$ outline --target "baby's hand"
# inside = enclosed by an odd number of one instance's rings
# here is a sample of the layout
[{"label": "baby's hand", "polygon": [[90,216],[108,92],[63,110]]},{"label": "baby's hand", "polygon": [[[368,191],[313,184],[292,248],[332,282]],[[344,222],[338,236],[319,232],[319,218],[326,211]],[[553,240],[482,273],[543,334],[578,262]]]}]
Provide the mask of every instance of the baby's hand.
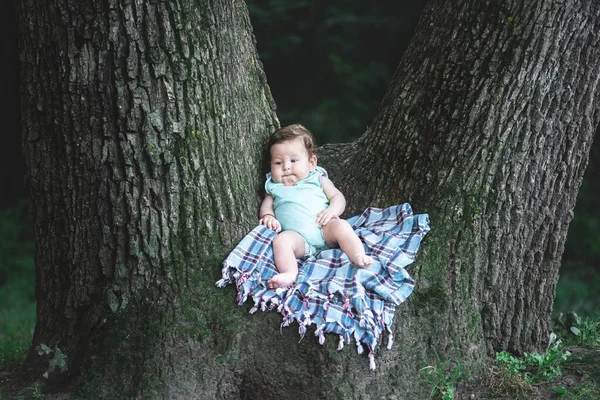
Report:
[{"label": "baby's hand", "polygon": [[328,208],[326,208],[318,214],[316,222],[320,227],[325,226],[330,220],[340,218]]},{"label": "baby's hand", "polygon": [[281,225],[278,220],[274,217],[270,215],[265,216],[259,220],[259,224],[263,225],[273,230],[278,233],[281,231]]}]

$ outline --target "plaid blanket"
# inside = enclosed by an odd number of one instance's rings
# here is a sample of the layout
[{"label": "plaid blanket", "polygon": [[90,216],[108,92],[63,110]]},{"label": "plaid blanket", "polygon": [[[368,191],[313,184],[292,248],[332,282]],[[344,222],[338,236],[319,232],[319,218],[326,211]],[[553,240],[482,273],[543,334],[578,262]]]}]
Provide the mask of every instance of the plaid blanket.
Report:
[{"label": "plaid blanket", "polygon": [[429,230],[429,219],[427,214],[413,215],[410,205],[406,203],[384,209],[368,208],[363,213],[348,220],[365,246],[366,252],[376,261],[368,267],[360,268],[353,265],[340,249],[329,249],[318,252],[313,256],[298,260],[299,272],[296,283],[288,289],[269,289],[266,281],[276,274],[271,243],[277,233],[263,226],[257,226],[245,237],[223,262],[222,277],[216,284],[221,287],[234,282],[237,287],[237,301],[241,306],[250,296],[255,304],[249,312],[277,309],[283,316],[282,328],[296,321],[299,325],[299,333],[303,337],[311,324],[316,326],[315,334],[323,345],[326,333],[333,333],[339,336],[338,351],[354,339],[359,353],[364,351],[363,345],[368,348],[371,369],[375,369],[374,352],[385,329],[388,333],[388,348],[392,346],[393,339],[391,326],[395,310],[412,292],[415,283],[403,267],[413,262],[422,239]]}]

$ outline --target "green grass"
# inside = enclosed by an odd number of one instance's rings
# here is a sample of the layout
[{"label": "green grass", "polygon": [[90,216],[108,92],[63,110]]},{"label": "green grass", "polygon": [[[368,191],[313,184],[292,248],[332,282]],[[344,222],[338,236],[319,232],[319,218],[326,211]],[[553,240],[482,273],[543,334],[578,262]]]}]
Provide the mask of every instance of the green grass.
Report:
[{"label": "green grass", "polygon": [[581,381],[575,387],[571,388],[567,388],[563,386],[557,386],[552,389],[559,395],[561,399],[578,400],[585,400],[596,399],[600,398],[600,392],[597,381],[597,378],[589,375],[585,375]]},{"label": "green grass", "polygon": [[552,318],[553,327],[553,331],[559,335],[564,341],[566,345],[571,345],[592,348],[600,348],[600,315],[593,317],[588,317],[582,318],[575,312],[560,313]]},{"label": "green grass", "polygon": [[463,369],[460,360],[456,362],[452,360],[448,360],[442,361],[436,351],[435,355],[436,359],[436,365],[429,365],[422,368],[419,370],[424,374],[423,378],[432,389],[431,389],[428,400],[453,400],[455,395],[457,383],[463,379],[464,375]]},{"label": "green grass", "polygon": [[509,373],[520,376],[528,383],[541,383],[563,374],[565,363],[571,354],[562,344],[561,340],[552,332],[547,349],[544,353],[525,353],[523,358],[516,357],[505,351],[496,353],[496,364],[502,368],[506,369]]},{"label": "green grass", "polygon": [[573,344],[581,346],[592,347],[600,347],[600,317],[595,318],[585,317],[581,322],[576,332],[574,332],[575,336]]},{"label": "green grass", "polygon": [[34,271],[33,250],[33,243],[31,225],[26,217],[26,205],[23,201],[12,208],[0,211],[0,275],[0,369],[9,364],[21,362],[31,343],[32,333],[35,323]]}]

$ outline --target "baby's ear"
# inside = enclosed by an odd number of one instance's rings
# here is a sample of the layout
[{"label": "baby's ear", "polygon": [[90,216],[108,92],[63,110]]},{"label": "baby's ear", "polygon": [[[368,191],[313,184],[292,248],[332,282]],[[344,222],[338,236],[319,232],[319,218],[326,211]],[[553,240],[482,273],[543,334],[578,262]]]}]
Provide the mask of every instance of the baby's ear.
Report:
[{"label": "baby's ear", "polygon": [[310,169],[313,170],[317,165],[317,157],[316,155],[312,155],[309,159],[309,161]]}]

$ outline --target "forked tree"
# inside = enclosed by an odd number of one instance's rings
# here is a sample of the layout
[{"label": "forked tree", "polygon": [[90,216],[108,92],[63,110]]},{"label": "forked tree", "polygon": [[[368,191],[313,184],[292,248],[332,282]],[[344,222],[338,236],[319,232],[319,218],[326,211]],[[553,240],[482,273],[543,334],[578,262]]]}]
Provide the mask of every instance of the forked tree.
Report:
[{"label": "forked tree", "polygon": [[257,222],[266,135],[278,126],[275,107],[256,49],[246,5],[243,1],[18,0],[16,5],[19,28],[23,141],[35,228],[37,321],[32,348],[24,365],[33,377],[46,376],[50,388],[72,383],[83,397],[124,398],[382,398],[393,395],[420,398],[418,368],[431,362],[434,352],[473,366],[497,349],[516,352],[540,350],[548,340],[550,315],[564,242],[600,112],[600,5],[592,0],[463,1],[430,0],[374,119],[362,137],[351,144],[323,146],[318,158],[350,201],[347,217],[367,206],[382,206],[410,202],[417,213],[428,212],[433,226],[410,270],[418,286],[394,318],[395,347],[377,351],[378,370],[370,373],[366,358],[349,349],[337,353],[332,340],[321,346],[308,337],[300,343],[294,329],[279,330],[280,317],[274,312],[251,316],[234,304],[234,289],[214,289],[224,256]]}]

